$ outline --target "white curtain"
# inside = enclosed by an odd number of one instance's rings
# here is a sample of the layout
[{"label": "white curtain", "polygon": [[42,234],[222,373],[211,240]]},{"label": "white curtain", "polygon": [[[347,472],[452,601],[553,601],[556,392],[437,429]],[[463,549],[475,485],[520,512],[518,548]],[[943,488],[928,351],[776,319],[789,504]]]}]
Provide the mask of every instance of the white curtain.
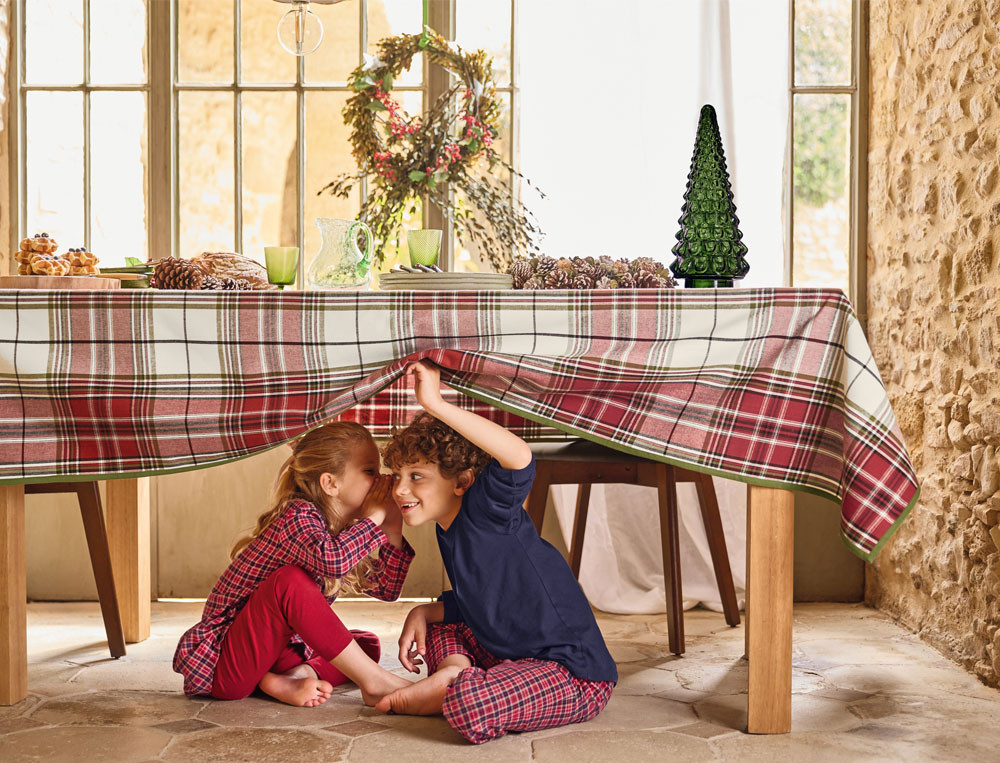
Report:
[{"label": "white curtain", "polygon": [[[653,257],[668,265],[672,255],[701,105],[711,103],[716,109],[750,270],[741,287],[785,284],[782,219],[782,175],[787,133],[787,0],[617,0],[548,0],[519,4],[517,38],[521,94],[520,153],[524,174],[548,196],[541,200],[528,189],[523,196],[546,233],[542,251],[553,256]],[[665,611],[659,539],[655,490],[620,486],[594,486],[580,581],[596,607],[612,612],[649,613]],[[719,609],[719,599],[692,485],[681,485],[682,567],[685,601]],[[742,599],[745,537],[745,486],[716,479],[738,595]],[[575,487],[553,488],[565,535],[571,526]]]}]

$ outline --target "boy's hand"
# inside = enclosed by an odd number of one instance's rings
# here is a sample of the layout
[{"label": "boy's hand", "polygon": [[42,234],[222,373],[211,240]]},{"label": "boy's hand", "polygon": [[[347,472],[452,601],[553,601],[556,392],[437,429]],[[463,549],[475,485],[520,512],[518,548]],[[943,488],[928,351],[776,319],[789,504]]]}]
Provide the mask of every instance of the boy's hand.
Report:
[{"label": "boy's hand", "polygon": [[361,507],[361,516],[370,518],[375,524],[381,526],[392,511],[399,515],[399,510],[391,496],[392,475],[378,475],[373,483]]},{"label": "boy's hand", "polygon": [[440,369],[432,364],[424,361],[420,361],[407,366],[406,374],[415,376],[415,393],[418,403],[426,410],[430,411],[443,401],[440,388]]},{"label": "boy's hand", "polygon": [[423,664],[423,658],[425,654],[425,644],[428,624],[424,605],[418,605],[411,610],[405,619],[401,635],[398,642],[400,648],[398,657],[401,664],[410,672],[419,673],[419,665]]}]

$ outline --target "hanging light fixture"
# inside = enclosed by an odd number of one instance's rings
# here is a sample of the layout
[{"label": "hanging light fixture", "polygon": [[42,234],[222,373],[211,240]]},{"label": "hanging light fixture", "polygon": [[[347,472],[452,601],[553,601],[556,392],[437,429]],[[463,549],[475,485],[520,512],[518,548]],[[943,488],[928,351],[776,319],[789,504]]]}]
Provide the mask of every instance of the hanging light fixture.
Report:
[{"label": "hanging light fixture", "polygon": [[[279,42],[283,48],[294,55],[303,56],[316,50],[322,41],[323,37],[323,25],[319,18],[309,10],[310,0],[274,0],[278,2],[295,6],[283,16],[277,27],[277,34]],[[343,0],[311,0],[311,2],[327,5],[338,3]]]}]

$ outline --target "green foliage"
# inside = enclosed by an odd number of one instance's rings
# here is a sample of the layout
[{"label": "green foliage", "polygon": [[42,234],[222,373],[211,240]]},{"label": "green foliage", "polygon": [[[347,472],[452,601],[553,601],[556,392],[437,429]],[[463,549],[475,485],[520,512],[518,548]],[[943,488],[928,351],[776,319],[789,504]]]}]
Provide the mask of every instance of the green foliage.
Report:
[{"label": "green foliage", "polygon": [[793,176],[795,200],[817,207],[843,195],[846,181],[849,95],[801,95],[796,97],[794,105],[794,167]]}]

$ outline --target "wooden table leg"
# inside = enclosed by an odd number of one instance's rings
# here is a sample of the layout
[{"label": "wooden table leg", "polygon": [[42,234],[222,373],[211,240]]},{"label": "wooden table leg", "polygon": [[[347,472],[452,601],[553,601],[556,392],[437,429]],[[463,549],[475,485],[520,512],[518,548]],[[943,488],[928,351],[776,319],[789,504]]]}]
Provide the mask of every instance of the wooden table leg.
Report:
[{"label": "wooden table leg", "polygon": [[147,639],[150,634],[150,522],[149,477],[144,478],[111,480],[106,483],[106,522],[113,569],[126,643],[134,643]]},{"label": "wooden table leg", "polygon": [[0,656],[0,705],[10,706],[19,702],[27,697],[26,598],[25,522],[24,517],[24,485],[2,485],[0,489]]},{"label": "wooden table leg", "polygon": [[750,486],[748,498],[748,535],[747,580],[748,599],[752,605],[747,611],[747,654],[749,662],[748,716],[747,733],[762,734],[787,733],[791,728],[791,710],[794,494],[787,490]]}]

